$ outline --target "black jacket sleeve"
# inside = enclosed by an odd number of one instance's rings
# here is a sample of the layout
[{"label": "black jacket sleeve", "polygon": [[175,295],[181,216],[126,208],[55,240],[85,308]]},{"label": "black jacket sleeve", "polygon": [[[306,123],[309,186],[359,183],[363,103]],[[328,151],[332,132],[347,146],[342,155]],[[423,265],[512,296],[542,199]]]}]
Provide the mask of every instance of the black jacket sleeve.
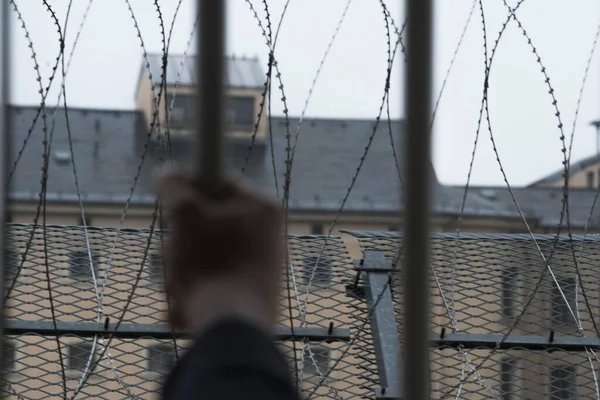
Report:
[{"label": "black jacket sleeve", "polygon": [[201,335],[176,366],[167,380],[162,396],[166,400],[201,399],[230,399],[297,400],[299,397],[292,382],[287,364],[270,337],[255,327],[243,321],[234,319],[218,322]]}]

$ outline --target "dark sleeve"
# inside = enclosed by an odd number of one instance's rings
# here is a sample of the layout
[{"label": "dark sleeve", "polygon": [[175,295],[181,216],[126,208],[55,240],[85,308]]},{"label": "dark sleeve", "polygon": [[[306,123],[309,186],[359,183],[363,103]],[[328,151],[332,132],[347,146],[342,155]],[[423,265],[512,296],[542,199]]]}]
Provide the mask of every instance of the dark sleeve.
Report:
[{"label": "dark sleeve", "polygon": [[294,388],[287,364],[270,337],[250,324],[240,320],[231,320],[217,322],[203,334],[181,359],[169,377],[164,388],[163,398],[167,400],[194,399],[234,399],[295,400],[299,398]]}]

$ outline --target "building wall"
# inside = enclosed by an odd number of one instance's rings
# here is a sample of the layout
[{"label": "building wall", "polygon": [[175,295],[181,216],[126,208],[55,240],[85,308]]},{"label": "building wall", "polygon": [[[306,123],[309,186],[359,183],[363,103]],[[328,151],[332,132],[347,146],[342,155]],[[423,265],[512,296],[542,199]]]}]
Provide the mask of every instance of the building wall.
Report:
[{"label": "building wall", "polygon": [[[569,179],[569,188],[597,188],[600,184],[600,163],[594,163],[576,172],[571,172]],[[542,187],[564,187],[564,180],[562,177],[552,182],[535,185]]]},{"label": "building wall", "polygon": [[[256,89],[240,88],[225,88],[225,96],[249,96],[255,99],[254,105],[255,109],[254,115],[258,117],[260,110],[260,105],[264,100],[264,107],[261,116],[259,128],[257,132],[256,139],[263,139],[267,137],[268,127],[268,100],[262,96],[262,92]],[[152,95],[152,91],[151,84],[146,71],[142,75],[136,98],[136,108],[142,111],[145,117],[146,122],[149,126],[154,117],[155,107]],[[196,91],[196,87],[184,86],[167,86],[166,92],[178,94],[194,94]],[[158,112],[158,120],[161,127],[166,127],[166,114],[164,102],[166,95],[164,89],[162,95],[159,100],[160,106]],[[227,132],[231,137],[243,138],[247,138],[251,136],[253,132],[232,130]],[[171,135],[187,135],[191,132],[190,128],[181,130],[170,128]],[[155,88],[157,95],[159,87]]]}]

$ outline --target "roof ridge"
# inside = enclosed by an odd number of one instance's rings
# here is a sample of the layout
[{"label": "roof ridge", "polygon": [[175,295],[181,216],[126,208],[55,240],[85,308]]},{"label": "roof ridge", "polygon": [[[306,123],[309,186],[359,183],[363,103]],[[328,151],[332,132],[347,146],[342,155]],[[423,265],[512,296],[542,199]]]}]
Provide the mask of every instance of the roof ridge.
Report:
[{"label": "roof ridge", "polygon": [[[337,122],[341,121],[346,122],[375,122],[377,118],[359,117],[334,117],[336,116],[328,117],[318,117],[305,116],[303,119],[304,122],[309,121],[320,121],[324,122],[328,121]],[[389,122],[395,123],[404,122],[405,118],[391,118]],[[285,120],[286,116],[282,115],[272,115],[271,118],[278,120]],[[300,116],[287,116],[291,120],[295,120],[300,119]]]}]

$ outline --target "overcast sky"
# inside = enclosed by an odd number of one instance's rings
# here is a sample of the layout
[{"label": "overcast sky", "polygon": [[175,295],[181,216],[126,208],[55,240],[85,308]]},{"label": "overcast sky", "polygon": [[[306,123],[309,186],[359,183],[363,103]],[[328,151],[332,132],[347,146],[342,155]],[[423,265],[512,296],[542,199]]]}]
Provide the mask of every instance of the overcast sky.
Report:
[{"label": "overcast sky", "polygon": [[[560,130],[541,68],[517,24],[511,22],[501,41],[492,69],[489,93],[490,116],[501,160],[511,185],[523,185],[562,167]],[[306,113],[313,117],[376,118],[384,88],[387,58],[386,31],[380,2],[375,0],[353,0],[321,73]],[[97,0],[92,3],[80,36],[66,83],[68,104],[79,107],[130,109],[134,107],[134,92],[142,58],[142,50],[126,0]],[[596,33],[600,15],[600,3],[592,0],[527,0],[516,13],[541,57],[555,92],[567,141],[570,136],[580,89]],[[484,52],[481,13],[476,6],[442,98],[435,125],[434,163],[439,180],[449,184],[465,184],[475,136],[484,78]],[[316,71],[348,1],[344,0],[291,0],[281,29],[276,55],[281,69],[290,115],[300,115]],[[474,0],[437,0],[435,4],[435,98],[439,91]],[[58,49],[58,35],[49,13],[40,1],[16,0],[33,43],[44,82],[48,80]],[[258,57],[266,65],[268,49],[246,0],[228,0],[228,53]],[[599,117],[599,48],[594,56],[582,99],[573,148],[572,161],[596,152],[596,134],[588,122]],[[16,104],[39,104],[39,95],[30,51],[21,24],[13,24],[12,73],[12,102]],[[491,146],[487,127],[483,124],[471,183],[481,185],[503,185],[503,179]],[[147,52],[160,52],[162,47],[159,21],[152,0],[130,0]],[[170,53],[185,53],[194,20],[194,1],[183,0],[174,28]],[[507,15],[503,0],[483,0],[489,52]],[[391,84],[391,111],[394,118],[402,118],[402,58],[398,57]],[[70,14],[67,33],[67,52],[71,51],[89,0],[75,0]],[[178,0],[159,0],[167,30],[171,23]],[[286,0],[268,0],[274,30],[278,23]],[[387,0],[387,5],[399,26],[402,22],[403,2]],[[63,25],[69,0],[51,0],[55,12]],[[251,0],[264,24],[264,8],[260,0]],[[56,81],[48,104],[55,104],[59,85]],[[273,113],[281,114],[281,102],[275,101]]]}]

